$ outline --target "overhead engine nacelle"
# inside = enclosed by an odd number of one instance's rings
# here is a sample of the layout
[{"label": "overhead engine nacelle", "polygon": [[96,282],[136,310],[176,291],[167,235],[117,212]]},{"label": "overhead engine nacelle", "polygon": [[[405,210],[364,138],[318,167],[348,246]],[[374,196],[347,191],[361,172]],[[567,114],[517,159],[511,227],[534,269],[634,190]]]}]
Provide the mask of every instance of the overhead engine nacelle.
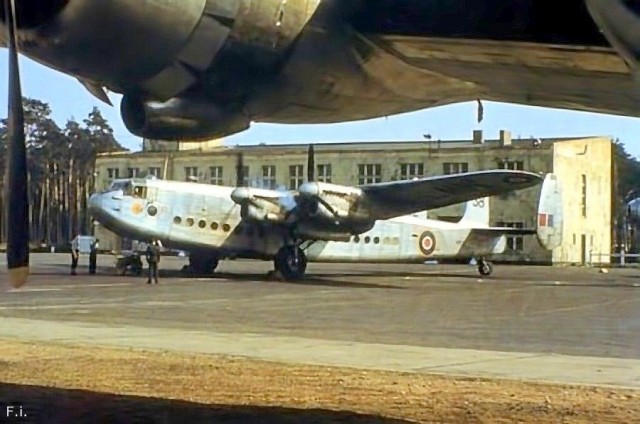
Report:
[{"label": "overhead engine nacelle", "polygon": [[[127,0],[17,0],[18,34],[22,53],[46,65],[78,78],[91,87],[105,87],[112,91],[165,103],[191,89],[232,103],[244,100],[256,91],[259,80],[249,82],[247,76],[256,75],[268,79],[273,77],[319,6],[320,0]],[[4,10],[0,7],[0,32],[6,33]],[[232,86],[240,92],[233,94]]]},{"label": "overhead engine nacelle", "polygon": [[[232,18],[237,12],[238,2],[221,2],[217,0],[39,0],[16,1],[21,52],[66,73],[107,86],[115,92],[136,92],[165,101],[191,86],[198,78],[196,74],[208,68],[226,41],[230,30],[217,20]],[[4,20],[4,13],[0,11],[0,20]]]},{"label": "overhead engine nacelle", "polygon": [[602,31],[609,42],[635,71],[638,78],[640,70],[640,2],[629,0],[586,0],[587,6],[592,16]]},{"label": "overhead engine nacelle", "polygon": [[133,97],[125,96],[121,104],[121,113],[124,124],[131,133],[145,138],[169,140],[191,140],[219,138],[239,132],[250,127],[250,119],[241,112],[227,112],[211,103],[204,103],[186,99],[174,98],[164,103],[152,101],[143,102]]}]

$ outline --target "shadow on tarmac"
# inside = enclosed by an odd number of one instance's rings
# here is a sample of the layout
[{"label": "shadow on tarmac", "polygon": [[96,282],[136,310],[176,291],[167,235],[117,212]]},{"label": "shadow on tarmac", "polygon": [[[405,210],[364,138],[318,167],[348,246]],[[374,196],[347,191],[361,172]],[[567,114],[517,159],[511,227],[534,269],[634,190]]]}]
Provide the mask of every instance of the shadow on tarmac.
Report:
[{"label": "shadow on tarmac", "polygon": [[[350,281],[345,278],[357,276],[359,274],[327,274],[323,276],[308,274],[300,281],[287,281],[265,273],[248,274],[225,272],[218,272],[208,275],[200,275],[177,270],[159,270],[159,280],[185,279],[227,280],[232,283],[270,282],[276,284],[283,284],[307,286],[317,286],[341,288],[384,289],[405,290],[406,287],[384,284],[376,284]],[[70,280],[79,279],[85,282],[92,278],[109,276],[146,281],[147,275],[146,268],[140,276],[133,276],[129,274],[122,276],[115,274],[113,268],[98,268],[96,275],[89,275],[88,270],[82,267],[78,267],[76,276],[69,276]],[[51,271],[34,271],[31,275],[43,277],[58,277],[69,274],[61,268],[59,272]],[[361,274],[370,277],[375,275],[369,274]]]},{"label": "shadow on tarmac", "polygon": [[[8,416],[4,422],[45,423],[49,424],[66,423],[226,423],[312,423],[404,424],[410,421],[394,419],[371,415],[359,414],[354,412],[317,409],[301,409],[236,405],[212,405],[165,399],[118,395],[78,390],[8,384],[2,383],[0,387],[0,404],[3,408],[2,413],[4,418],[5,407],[14,406],[10,411],[14,416]],[[16,416],[22,411],[23,417]]]}]

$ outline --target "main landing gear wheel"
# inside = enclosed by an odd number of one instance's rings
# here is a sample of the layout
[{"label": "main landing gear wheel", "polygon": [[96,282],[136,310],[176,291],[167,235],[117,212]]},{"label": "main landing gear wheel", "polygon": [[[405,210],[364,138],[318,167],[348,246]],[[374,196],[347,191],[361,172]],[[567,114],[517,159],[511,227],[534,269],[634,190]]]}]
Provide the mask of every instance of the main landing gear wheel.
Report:
[{"label": "main landing gear wheel", "polygon": [[484,260],[480,260],[479,262],[478,260],[478,271],[481,276],[490,276],[493,270],[493,264],[490,262]]},{"label": "main landing gear wheel", "polygon": [[280,272],[285,279],[289,281],[296,281],[303,278],[307,267],[307,258],[303,250],[296,246],[283,246],[277,253],[274,262],[275,270]]}]

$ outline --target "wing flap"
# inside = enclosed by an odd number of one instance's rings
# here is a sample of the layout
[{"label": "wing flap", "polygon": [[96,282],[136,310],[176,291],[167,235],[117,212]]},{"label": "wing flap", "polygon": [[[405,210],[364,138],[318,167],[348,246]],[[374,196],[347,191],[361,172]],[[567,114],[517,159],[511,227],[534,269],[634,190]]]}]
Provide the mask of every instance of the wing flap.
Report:
[{"label": "wing flap", "polygon": [[367,208],[372,219],[388,219],[394,217],[442,207],[460,203],[479,198],[503,194],[535,186],[543,182],[543,177],[531,172],[507,170],[491,170],[432,177],[415,180],[401,181],[373,184],[360,186],[365,195]]}]

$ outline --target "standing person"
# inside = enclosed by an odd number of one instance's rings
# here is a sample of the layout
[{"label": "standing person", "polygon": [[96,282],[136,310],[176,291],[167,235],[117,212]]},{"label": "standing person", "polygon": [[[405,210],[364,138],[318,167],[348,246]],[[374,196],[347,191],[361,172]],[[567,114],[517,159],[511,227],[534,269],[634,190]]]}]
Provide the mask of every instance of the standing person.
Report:
[{"label": "standing person", "polygon": [[71,243],[71,275],[77,275],[76,269],[78,265],[80,251],[79,250],[78,239],[76,236]]},{"label": "standing person", "polygon": [[158,264],[160,260],[160,256],[159,241],[154,241],[148,245],[146,252],[146,261],[147,259],[149,269],[148,274],[148,279],[147,284],[151,284],[152,277],[154,280],[155,284],[158,284]]},{"label": "standing person", "polygon": [[91,243],[89,257],[89,274],[94,274],[96,273],[97,263],[97,252],[99,240],[95,239],[96,240]]}]

